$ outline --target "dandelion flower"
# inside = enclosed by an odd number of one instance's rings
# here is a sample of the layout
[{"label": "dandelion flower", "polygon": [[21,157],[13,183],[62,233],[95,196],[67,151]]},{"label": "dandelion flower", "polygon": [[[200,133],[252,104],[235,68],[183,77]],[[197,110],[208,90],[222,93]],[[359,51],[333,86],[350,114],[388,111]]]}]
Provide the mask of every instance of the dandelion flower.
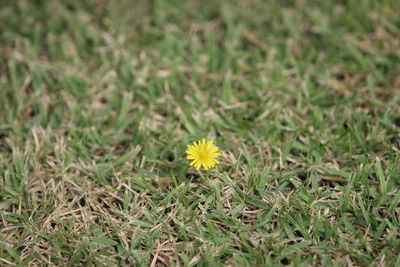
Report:
[{"label": "dandelion flower", "polygon": [[219,148],[214,145],[212,140],[208,141],[207,142],[204,138],[200,141],[194,142],[190,146],[189,144],[186,151],[187,155],[187,159],[192,160],[190,163],[190,166],[194,166],[198,171],[202,166],[206,170],[214,166],[220,162],[216,159],[221,154],[218,152]]}]

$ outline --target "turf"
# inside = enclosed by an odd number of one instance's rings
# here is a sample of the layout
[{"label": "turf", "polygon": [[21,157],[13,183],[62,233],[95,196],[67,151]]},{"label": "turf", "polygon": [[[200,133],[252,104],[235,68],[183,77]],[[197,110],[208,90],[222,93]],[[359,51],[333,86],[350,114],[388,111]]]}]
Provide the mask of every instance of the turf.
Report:
[{"label": "turf", "polygon": [[[400,261],[400,133],[400,19],[397,0],[336,1],[332,0],[160,1],[96,1],[18,1],[0,1],[0,265],[137,266],[271,266],[282,265],[307,266],[400,266]],[[221,164],[207,172],[192,169],[185,158],[186,145],[203,137],[214,140],[222,151]]]}]

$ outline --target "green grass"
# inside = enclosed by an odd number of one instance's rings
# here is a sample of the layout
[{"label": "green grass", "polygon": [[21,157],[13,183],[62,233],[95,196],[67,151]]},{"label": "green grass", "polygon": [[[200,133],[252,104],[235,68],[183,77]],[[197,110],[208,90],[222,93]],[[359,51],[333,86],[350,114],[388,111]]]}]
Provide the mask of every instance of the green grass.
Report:
[{"label": "green grass", "polygon": [[[288,1],[176,1],[141,0],[135,1],[37,1],[0,1],[0,265],[80,265],[237,266],[282,265],[305,266],[400,266],[400,19],[397,0],[372,1],[296,0]],[[220,165],[206,173],[189,168],[185,155],[186,144],[204,137],[213,139],[223,152]]]}]

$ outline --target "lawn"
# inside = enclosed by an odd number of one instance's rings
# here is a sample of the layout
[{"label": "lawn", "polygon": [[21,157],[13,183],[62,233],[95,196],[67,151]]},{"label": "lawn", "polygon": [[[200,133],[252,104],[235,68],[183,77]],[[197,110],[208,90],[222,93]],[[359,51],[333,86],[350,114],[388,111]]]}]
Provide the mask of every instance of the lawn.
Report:
[{"label": "lawn", "polygon": [[[400,266],[400,20],[398,0],[280,0],[188,0],[87,0],[83,1],[39,0],[1,0],[0,5],[0,266],[278,266]],[[208,170],[191,168],[186,153],[187,145],[203,138],[214,141],[221,151],[220,164]]]}]

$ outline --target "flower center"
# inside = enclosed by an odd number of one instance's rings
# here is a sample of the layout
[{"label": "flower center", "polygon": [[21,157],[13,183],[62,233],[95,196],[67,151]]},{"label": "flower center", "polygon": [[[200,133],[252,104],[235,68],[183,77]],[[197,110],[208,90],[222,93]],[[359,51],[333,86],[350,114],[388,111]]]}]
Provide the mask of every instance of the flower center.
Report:
[{"label": "flower center", "polygon": [[200,150],[198,154],[199,159],[200,161],[204,161],[208,160],[209,157],[208,152],[207,150]]}]

